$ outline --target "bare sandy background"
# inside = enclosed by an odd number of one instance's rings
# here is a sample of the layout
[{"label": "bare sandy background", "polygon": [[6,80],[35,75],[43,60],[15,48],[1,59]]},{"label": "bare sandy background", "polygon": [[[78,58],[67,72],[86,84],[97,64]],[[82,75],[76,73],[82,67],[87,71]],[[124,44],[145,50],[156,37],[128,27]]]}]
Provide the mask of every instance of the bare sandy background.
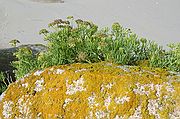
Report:
[{"label": "bare sandy background", "polygon": [[[81,18],[86,20],[90,20],[101,26],[110,26],[114,22],[119,22],[125,27],[131,28],[135,32],[140,36],[153,40],[164,46],[168,43],[180,42],[180,0],[64,0],[64,4],[60,2],[56,3],[59,0],[54,0],[55,3],[51,3],[51,0],[0,0],[0,48],[6,48],[10,47],[8,44],[9,40],[14,39],[19,39],[22,44],[44,43],[42,37],[38,35],[38,31],[42,28],[46,28],[48,23],[55,19],[60,18],[65,18],[70,15],[72,15],[76,18]],[[33,2],[38,1],[40,2]]]}]

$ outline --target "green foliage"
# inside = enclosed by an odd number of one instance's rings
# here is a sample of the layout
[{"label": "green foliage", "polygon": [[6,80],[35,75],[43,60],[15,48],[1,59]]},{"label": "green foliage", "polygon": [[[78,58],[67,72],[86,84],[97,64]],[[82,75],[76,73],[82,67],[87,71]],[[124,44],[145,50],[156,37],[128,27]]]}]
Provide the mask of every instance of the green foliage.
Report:
[{"label": "green foliage", "polygon": [[5,81],[5,77],[3,72],[0,72],[0,94],[2,94],[2,91],[3,93],[6,89],[8,85]]},{"label": "green foliage", "polygon": [[81,19],[74,20],[73,16],[68,18],[67,20],[58,19],[49,24],[49,29],[43,29],[38,33],[44,35],[44,38],[47,43],[48,50],[46,52],[42,52],[38,54],[33,54],[31,49],[25,48],[20,48],[15,54],[18,60],[18,61],[13,62],[13,65],[16,69],[15,73],[17,78],[19,78],[23,76],[31,71],[55,65],[67,64],[80,62],[86,63],[90,63],[102,61],[114,62],[120,64],[138,65],[138,62],[144,61],[148,61],[149,65],[153,67],[159,67],[166,68],[170,70],[179,71],[179,64],[180,50],[179,46],[171,45],[171,50],[166,52],[159,46],[155,43],[151,41],[147,40],[143,38],[140,38],[129,29],[124,28],[118,23],[114,23],[110,29],[106,28],[99,30],[97,25],[91,22],[81,20]]},{"label": "green foliage", "polygon": [[37,56],[33,54],[31,49],[26,47],[21,47],[23,48],[19,48],[17,52],[14,53],[14,54],[18,60],[17,61],[13,61],[12,64],[17,70],[15,70],[16,77],[19,78],[20,78],[31,71],[39,68],[37,60]]},{"label": "green foliage", "polygon": [[153,53],[151,57],[150,58],[150,65],[154,67],[158,67],[165,68],[169,70],[180,72],[180,43],[176,43],[178,44],[170,44],[168,45],[170,49],[171,50],[164,52],[166,51],[158,52]]}]

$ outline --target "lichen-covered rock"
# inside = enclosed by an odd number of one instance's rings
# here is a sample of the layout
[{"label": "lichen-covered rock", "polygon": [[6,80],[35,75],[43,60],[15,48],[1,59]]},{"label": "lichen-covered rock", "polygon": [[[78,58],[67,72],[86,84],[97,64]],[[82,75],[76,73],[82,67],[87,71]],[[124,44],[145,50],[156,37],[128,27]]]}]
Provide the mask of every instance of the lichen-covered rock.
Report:
[{"label": "lichen-covered rock", "polygon": [[147,119],[180,119],[180,77],[160,69],[153,69],[145,67],[125,66],[119,66],[114,64],[102,62],[103,63],[91,64],[77,64],[57,66],[34,72],[10,85],[6,91],[0,96],[0,118],[3,119],[76,119]]}]

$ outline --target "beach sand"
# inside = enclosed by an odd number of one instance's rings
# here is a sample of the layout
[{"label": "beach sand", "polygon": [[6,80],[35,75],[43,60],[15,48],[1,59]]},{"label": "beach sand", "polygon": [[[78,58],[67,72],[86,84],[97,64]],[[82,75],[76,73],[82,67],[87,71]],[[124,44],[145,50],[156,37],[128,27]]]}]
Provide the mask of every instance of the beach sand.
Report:
[{"label": "beach sand", "polygon": [[52,1],[48,0],[0,0],[0,48],[7,48],[11,46],[7,43],[13,39],[19,39],[21,42],[21,44],[25,44],[44,43],[43,38],[38,33],[39,30],[43,28],[47,28],[47,24],[53,20],[59,18],[65,18],[71,15],[76,18],[80,18],[86,20],[90,20],[103,27],[109,26],[114,22],[118,22],[124,26],[131,29],[140,36],[150,39],[155,41],[161,45],[165,46],[169,43],[175,43],[180,41],[180,13],[179,15],[180,7],[180,0],[63,0],[65,3],[59,2],[56,0]]}]

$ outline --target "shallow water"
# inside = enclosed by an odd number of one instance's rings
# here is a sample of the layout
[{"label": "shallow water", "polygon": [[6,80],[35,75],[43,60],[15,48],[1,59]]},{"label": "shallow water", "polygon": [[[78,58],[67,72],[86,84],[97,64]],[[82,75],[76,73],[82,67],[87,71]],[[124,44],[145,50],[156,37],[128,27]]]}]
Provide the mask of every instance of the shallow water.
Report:
[{"label": "shallow water", "polygon": [[[59,18],[65,18],[70,15],[72,15],[76,18],[81,18],[85,20],[90,20],[103,27],[110,26],[114,22],[120,22],[123,26],[131,29],[140,36],[155,41],[161,45],[165,46],[169,43],[175,43],[180,42],[180,13],[179,15],[180,7],[180,0],[107,0],[109,1],[101,0],[64,0],[64,3],[56,3],[55,4],[56,0],[52,1],[46,0],[33,0],[38,2],[34,2],[31,0],[0,0],[0,48],[5,48],[9,47],[8,42],[12,39],[19,39],[22,44],[44,43],[42,36],[39,36],[38,33],[41,28],[47,28],[47,24],[53,20]],[[45,4],[41,2],[51,2],[51,4],[47,3]]]}]

